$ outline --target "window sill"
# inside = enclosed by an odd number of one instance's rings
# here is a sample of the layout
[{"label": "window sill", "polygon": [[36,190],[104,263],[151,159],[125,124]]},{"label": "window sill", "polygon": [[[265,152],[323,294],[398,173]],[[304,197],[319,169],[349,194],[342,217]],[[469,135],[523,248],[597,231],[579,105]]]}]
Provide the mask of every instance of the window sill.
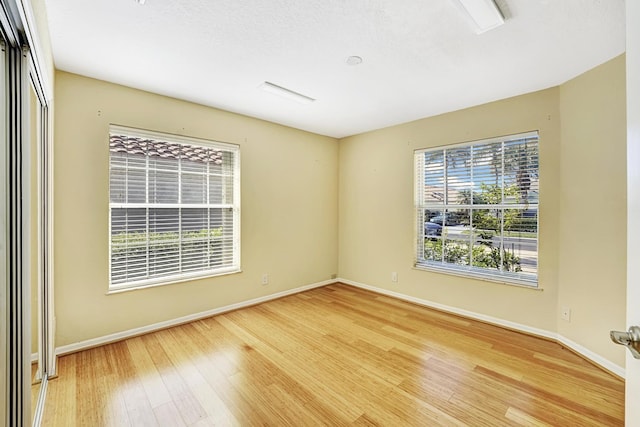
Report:
[{"label": "window sill", "polygon": [[456,269],[430,265],[418,264],[413,267],[414,270],[426,271],[455,276],[478,280],[523,288],[535,291],[543,291],[543,289],[539,286],[537,281],[523,280],[519,280],[515,278],[501,277],[480,274],[470,271],[463,271]]},{"label": "window sill", "polygon": [[241,273],[243,271],[239,268],[232,268],[232,269],[216,272],[201,274],[196,274],[180,276],[175,276],[141,281],[132,285],[123,285],[120,287],[115,286],[109,289],[106,293],[106,295],[110,295],[139,290],[175,284],[209,278]]}]

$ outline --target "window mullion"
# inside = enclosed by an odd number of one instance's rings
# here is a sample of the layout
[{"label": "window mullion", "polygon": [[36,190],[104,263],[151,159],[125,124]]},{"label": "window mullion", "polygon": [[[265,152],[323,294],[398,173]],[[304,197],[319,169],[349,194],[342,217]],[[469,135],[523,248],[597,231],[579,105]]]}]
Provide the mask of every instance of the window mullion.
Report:
[{"label": "window mullion", "polygon": [[183,190],[182,169],[182,146],[178,155],[178,207],[178,269],[178,273],[182,273],[183,245],[182,218],[182,194]]},{"label": "window mullion", "polygon": [[211,267],[211,245],[213,244],[212,240],[211,231],[211,215],[210,184],[211,176],[210,163],[211,165],[210,158],[211,155],[209,149],[206,162],[205,190],[205,198],[207,206],[206,210],[207,220],[207,237],[206,241],[207,253],[207,261],[206,263],[209,268]]},{"label": "window mullion", "polygon": [[[151,274],[150,263],[150,246],[151,232],[150,228],[149,219],[150,208],[148,206],[145,210],[146,232],[146,277],[149,278]],[[145,201],[148,205],[149,201],[149,183],[150,179],[149,162],[149,151],[148,146],[151,142],[150,141],[147,143],[147,148],[145,154],[145,166],[146,164],[145,172]]]},{"label": "window mullion", "polygon": [[425,225],[425,219],[424,215],[425,205],[424,195],[425,191],[425,166],[426,168],[425,153],[417,156],[416,168],[417,178],[415,185],[416,186],[414,195],[417,207],[417,240],[418,238],[417,247],[418,253],[417,260],[425,261],[425,245],[426,237],[424,229]]},{"label": "window mullion", "polygon": [[505,212],[504,205],[500,208],[501,216],[501,222],[500,227],[501,227],[499,243],[500,262],[500,266],[499,270],[504,272],[504,255],[505,251],[504,236],[504,220]]},{"label": "window mullion", "polygon": [[474,235],[473,222],[473,214],[474,178],[474,152],[473,147],[470,147],[470,173],[469,196],[469,203],[472,207],[469,210],[469,259],[470,261],[469,266],[472,267],[474,259],[473,258]]},{"label": "window mullion", "polygon": [[[125,157],[125,171],[124,178],[125,196],[124,200],[127,204],[129,200],[129,154],[127,153]],[[124,223],[125,238],[124,243],[125,249],[125,253],[129,251],[129,209],[125,209],[124,214]],[[129,275],[129,261],[128,257],[125,257],[125,270],[127,279]]]},{"label": "window mullion", "polygon": [[504,140],[500,142],[501,146],[501,153],[502,151],[501,160],[501,217],[500,244],[499,248],[500,258],[500,271],[504,271],[504,255],[505,251],[504,238],[504,226],[505,208],[504,210],[505,202],[505,145]]},{"label": "window mullion", "polygon": [[[443,194],[444,203],[442,215],[443,215],[443,230],[446,222],[446,214],[448,207],[448,162],[447,155],[448,151],[445,149],[443,152],[444,176],[444,181],[443,186],[444,196]],[[445,263],[446,236],[444,232],[445,235],[441,235],[441,262]]]}]

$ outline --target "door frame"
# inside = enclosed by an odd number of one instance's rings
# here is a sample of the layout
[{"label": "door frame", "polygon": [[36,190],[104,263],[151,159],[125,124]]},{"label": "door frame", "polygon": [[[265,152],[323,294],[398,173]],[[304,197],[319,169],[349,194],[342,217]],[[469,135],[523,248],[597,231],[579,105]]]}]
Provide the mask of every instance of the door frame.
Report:
[{"label": "door frame", "polygon": [[[627,299],[626,314],[627,326],[640,325],[640,270],[636,265],[636,260],[640,259],[640,248],[637,244],[640,239],[640,78],[640,27],[636,26],[640,18],[640,3],[636,0],[626,0],[626,64],[627,124]],[[627,351],[625,373],[625,422],[628,427],[640,425],[640,407],[638,403],[640,396],[640,361],[633,358],[630,352]]]}]

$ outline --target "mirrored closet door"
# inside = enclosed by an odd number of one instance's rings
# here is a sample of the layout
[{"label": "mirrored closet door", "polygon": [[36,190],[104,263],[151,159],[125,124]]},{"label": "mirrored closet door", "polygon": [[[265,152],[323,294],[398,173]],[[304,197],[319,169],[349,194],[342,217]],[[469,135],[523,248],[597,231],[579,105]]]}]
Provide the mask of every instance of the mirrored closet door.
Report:
[{"label": "mirrored closet door", "polygon": [[48,378],[55,376],[55,358],[53,341],[52,260],[51,169],[50,104],[52,94],[51,77],[43,71],[41,58],[34,43],[37,39],[33,15],[28,1],[3,0],[0,5],[0,267],[0,425],[39,425],[42,413]]},{"label": "mirrored closet door", "polygon": [[31,407],[31,419],[33,423],[40,393],[42,386],[42,364],[39,360],[41,353],[41,324],[42,320],[40,314],[41,287],[39,269],[39,249],[38,214],[39,210],[38,193],[38,99],[33,85],[29,85],[28,95],[29,99],[28,106],[28,137],[25,142],[29,144],[29,157],[28,161],[29,185],[30,190],[29,205],[30,214],[29,223],[29,261],[30,265],[29,272],[30,279],[29,288],[30,294],[29,298],[30,314],[30,336],[29,343],[30,349]]},{"label": "mirrored closet door", "polygon": [[32,55],[29,56],[27,101],[28,113],[24,114],[26,133],[25,144],[29,144],[29,157],[27,174],[29,182],[29,275],[30,296],[29,300],[31,325],[29,342],[31,347],[30,359],[31,365],[31,425],[39,425],[43,411],[46,392],[47,380],[55,375],[55,356],[53,346],[52,292],[51,273],[52,269],[51,246],[52,225],[51,208],[51,142],[49,136],[49,109],[38,69]]}]

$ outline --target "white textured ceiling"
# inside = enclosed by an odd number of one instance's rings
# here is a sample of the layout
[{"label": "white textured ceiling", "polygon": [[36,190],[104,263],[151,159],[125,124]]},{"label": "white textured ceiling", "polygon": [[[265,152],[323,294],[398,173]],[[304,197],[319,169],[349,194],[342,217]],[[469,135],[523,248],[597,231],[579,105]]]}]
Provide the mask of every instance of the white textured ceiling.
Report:
[{"label": "white textured ceiling", "polygon": [[[147,0],[143,6],[132,0],[46,0],[55,62],[58,69],[227,110],[329,136],[343,137],[558,85],[618,55],[625,51],[624,0],[496,0],[507,20],[502,27],[478,35],[456,0]],[[265,80],[317,99],[312,104],[302,105],[257,89]],[[354,67],[344,62],[351,54],[363,57],[363,63]]]}]

